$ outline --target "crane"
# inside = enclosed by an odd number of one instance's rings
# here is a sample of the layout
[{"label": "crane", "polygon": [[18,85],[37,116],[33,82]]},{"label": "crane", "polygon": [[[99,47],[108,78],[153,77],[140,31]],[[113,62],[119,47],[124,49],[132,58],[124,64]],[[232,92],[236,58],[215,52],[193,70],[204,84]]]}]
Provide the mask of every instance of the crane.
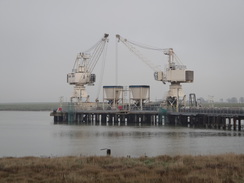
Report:
[{"label": "crane", "polygon": [[78,104],[82,102],[89,102],[89,96],[87,93],[85,85],[94,85],[94,84],[96,80],[96,75],[92,73],[96,65],[106,46],[108,41],[108,38],[109,34],[104,34],[104,37],[97,42],[96,44],[86,51],[81,53],[78,53],[73,67],[72,72],[67,74],[67,81],[70,85],[74,85],[74,88],[73,93],[71,97],[71,102],[75,102],[72,100],[75,99]]},{"label": "crane", "polygon": [[[174,52],[172,48],[163,49],[159,48],[155,48],[142,45],[135,43],[124,38],[117,34],[116,38],[120,41],[132,52],[146,64],[154,71],[154,79],[158,81],[162,81],[164,83],[169,82],[170,83],[169,90],[167,94],[166,101],[167,107],[172,109],[178,111],[179,105],[181,105],[185,99],[185,97],[184,93],[182,89],[181,83],[192,83],[194,79],[194,71],[190,70],[187,70],[186,66],[182,64],[181,64],[180,60]],[[164,72],[154,65],[149,59],[144,56],[143,55],[135,46],[138,46],[147,49],[149,49],[159,51],[163,51],[164,55],[168,56],[168,64]]]}]

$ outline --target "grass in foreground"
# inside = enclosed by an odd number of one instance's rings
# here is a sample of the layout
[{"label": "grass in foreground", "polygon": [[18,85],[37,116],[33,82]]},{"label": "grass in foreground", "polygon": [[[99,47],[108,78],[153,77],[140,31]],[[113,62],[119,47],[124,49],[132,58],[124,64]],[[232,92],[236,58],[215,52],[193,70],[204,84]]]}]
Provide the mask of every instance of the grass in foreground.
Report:
[{"label": "grass in foreground", "polygon": [[132,158],[99,157],[66,157],[44,158],[31,157],[15,158],[0,158],[0,183],[5,182],[44,182],[51,182],[86,183],[96,182],[99,183],[106,183],[110,182],[114,183],[119,182],[124,182],[128,183],[133,182],[143,183],[172,182],[176,183],[193,182],[202,183],[200,182],[212,183],[210,182],[219,183],[244,182],[244,155],[226,154],[227,155],[209,156],[174,156],[176,157],[167,156]]}]

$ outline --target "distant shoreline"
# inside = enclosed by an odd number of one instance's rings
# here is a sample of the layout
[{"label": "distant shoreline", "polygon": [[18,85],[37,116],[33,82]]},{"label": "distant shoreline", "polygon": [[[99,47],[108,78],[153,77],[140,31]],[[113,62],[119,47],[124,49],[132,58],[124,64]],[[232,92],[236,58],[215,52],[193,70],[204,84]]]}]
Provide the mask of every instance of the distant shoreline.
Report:
[{"label": "distant shoreline", "polygon": [[58,102],[34,102],[32,103],[0,103],[0,111],[51,111],[58,108],[59,104]]},{"label": "distant shoreline", "polygon": [[[59,107],[59,103],[57,102],[28,102],[24,103],[25,102],[21,103],[0,103],[0,111],[51,111],[58,108]],[[214,103],[214,107],[225,107],[229,108],[238,107],[244,107],[244,103]],[[204,107],[208,107],[209,104],[205,104],[201,106]],[[65,102],[64,105],[66,104]]]}]

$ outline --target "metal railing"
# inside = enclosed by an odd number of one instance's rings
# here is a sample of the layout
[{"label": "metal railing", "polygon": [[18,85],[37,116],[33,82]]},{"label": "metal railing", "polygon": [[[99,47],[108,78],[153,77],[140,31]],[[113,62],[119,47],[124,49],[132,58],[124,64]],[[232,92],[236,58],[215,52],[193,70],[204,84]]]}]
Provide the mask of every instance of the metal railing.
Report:
[{"label": "metal railing", "polygon": [[194,113],[205,114],[219,114],[234,115],[232,114],[239,115],[244,115],[244,108],[240,107],[241,108],[230,108],[226,107],[220,108],[214,108],[203,107],[199,108],[180,108],[179,111],[180,112]]},{"label": "metal railing", "polygon": [[[80,112],[85,110],[100,111],[158,111],[160,107],[160,105],[159,104],[149,105],[145,105],[141,107],[142,106],[130,105],[119,105],[115,107],[110,106],[112,105],[104,104],[101,103],[96,106],[94,106],[88,109],[89,108],[82,108],[84,107],[77,105],[78,106],[74,105],[76,104],[72,105],[72,112]],[[63,112],[71,112],[70,109],[70,104],[66,104],[68,105],[63,105]]]}]

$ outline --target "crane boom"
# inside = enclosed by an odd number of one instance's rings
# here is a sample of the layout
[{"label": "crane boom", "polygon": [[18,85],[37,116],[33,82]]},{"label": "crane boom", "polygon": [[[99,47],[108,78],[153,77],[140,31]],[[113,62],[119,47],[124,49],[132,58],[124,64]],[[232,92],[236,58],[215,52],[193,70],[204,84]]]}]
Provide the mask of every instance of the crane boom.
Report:
[{"label": "crane boom", "polygon": [[85,85],[93,85],[96,80],[96,75],[91,73],[92,72],[96,65],[99,59],[102,54],[107,43],[109,34],[104,34],[104,37],[93,46],[85,52],[79,53],[77,55],[72,71],[72,73],[67,74],[67,82],[72,85],[74,85],[74,91],[72,96],[71,97],[71,102],[73,98],[76,98],[78,102],[80,102],[82,98],[88,98],[87,91],[86,93]]},{"label": "crane boom", "polygon": [[154,65],[150,60],[141,54],[141,52],[137,49],[124,38],[117,34],[116,37],[117,39],[118,37],[118,41],[120,41],[132,52],[138,57],[146,64],[154,71],[157,72],[155,71],[160,71],[159,67]]},{"label": "crane boom", "polygon": [[[192,83],[193,81],[194,76],[194,72],[186,69],[186,66],[181,64],[180,61],[174,52],[172,48],[165,49],[153,48],[146,46],[139,45],[129,41],[119,35],[115,35],[117,36],[118,40],[125,44],[128,49],[136,55],[153,70],[154,70],[154,76],[155,80],[160,81],[161,81],[165,84],[167,82],[171,83],[170,86],[166,100],[168,105],[173,108],[177,110],[179,106],[180,102],[178,101],[184,101],[185,99],[181,84],[182,83]],[[144,48],[153,50],[162,51],[163,51],[164,54],[168,56],[168,65],[164,73],[163,71],[162,71],[156,67],[145,57],[133,46],[135,45]]]}]

